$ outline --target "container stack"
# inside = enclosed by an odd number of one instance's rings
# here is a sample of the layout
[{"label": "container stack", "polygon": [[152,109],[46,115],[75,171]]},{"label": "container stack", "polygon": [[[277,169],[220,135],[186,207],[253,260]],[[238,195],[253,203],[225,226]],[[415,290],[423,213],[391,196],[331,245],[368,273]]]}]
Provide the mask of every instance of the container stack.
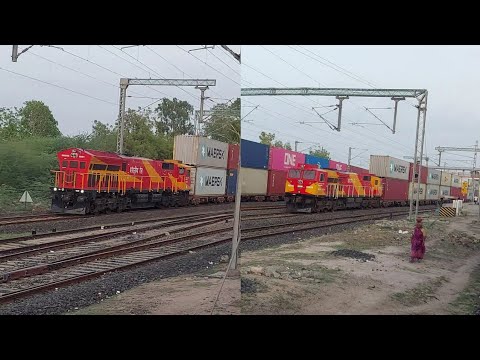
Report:
[{"label": "container stack", "polygon": [[188,135],[177,135],[174,140],[174,147],[173,154],[174,158],[192,167],[190,175],[191,179],[191,194],[200,202],[211,201],[209,202],[223,201],[226,191],[226,173],[229,148],[228,144],[218,141],[209,139],[204,137]]},{"label": "container stack", "polygon": [[455,199],[463,199],[461,189],[462,191],[462,186],[461,179],[459,175],[452,174],[451,186],[450,191],[450,195]]},{"label": "container stack", "polygon": [[228,147],[227,173],[226,196],[230,198],[228,200],[232,200],[236,193],[237,179],[238,175],[239,153],[239,144],[229,144]]},{"label": "container stack", "polygon": [[397,204],[405,205],[408,198],[410,165],[408,162],[388,156],[378,155],[370,155],[370,173],[374,174],[382,178],[383,194],[384,205]]},{"label": "container stack", "polygon": [[428,168],[427,172],[427,176],[426,183],[427,181],[426,194],[426,200],[432,201],[436,201],[440,199],[440,194],[441,172],[432,168]]},{"label": "container stack", "polygon": [[[420,170],[420,189],[417,182],[419,173],[416,173],[413,162],[409,164],[409,175],[408,179],[409,183],[408,199],[409,201],[412,197],[415,202],[417,198],[417,190],[419,193],[419,203],[423,203],[426,200],[431,200],[426,197],[427,192],[427,188],[428,168],[421,165],[417,168]],[[416,179],[414,185],[412,183],[412,179]],[[413,195],[412,192],[412,186],[413,186]]]},{"label": "container stack", "polygon": [[273,201],[284,198],[285,192],[285,187],[288,170],[296,167],[300,164],[305,164],[305,154],[281,148],[271,147],[270,146],[269,153],[267,189],[267,198]]},{"label": "container stack", "polygon": [[268,167],[269,159],[269,146],[251,141],[242,139],[241,142],[241,195],[243,199],[261,201],[265,199],[267,195]]},{"label": "container stack", "polygon": [[446,198],[450,198],[451,194],[450,192],[452,180],[452,174],[448,172],[444,171],[441,172],[440,192],[440,197]]},{"label": "container stack", "polygon": [[305,155],[305,164],[318,165],[319,168],[326,169],[329,167],[329,160],[327,159],[311,155]]}]

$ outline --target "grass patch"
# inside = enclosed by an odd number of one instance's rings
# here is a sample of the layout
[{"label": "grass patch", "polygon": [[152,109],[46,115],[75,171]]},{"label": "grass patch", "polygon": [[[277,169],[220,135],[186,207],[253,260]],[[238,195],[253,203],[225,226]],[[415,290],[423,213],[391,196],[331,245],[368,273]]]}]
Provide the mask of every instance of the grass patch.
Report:
[{"label": "grass patch", "polygon": [[412,306],[419,305],[423,303],[427,303],[433,299],[437,299],[435,295],[436,290],[442,285],[442,283],[448,281],[443,275],[420,285],[412,289],[410,289],[404,292],[396,293],[392,294],[391,296],[394,300],[399,302],[405,306]]},{"label": "grass patch", "polygon": [[473,314],[479,311],[480,307],[480,265],[478,265],[470,275],[469,283],[467,286],[454,301],[449,304],[450,311],[454,314]]},{"label": "grass patch", "polygon": [[32,234],[28,232],[23,232],[21,233],[0,233],[0,241],[3,240],[5,240],[13,238],[25,236],[30,235]]}]

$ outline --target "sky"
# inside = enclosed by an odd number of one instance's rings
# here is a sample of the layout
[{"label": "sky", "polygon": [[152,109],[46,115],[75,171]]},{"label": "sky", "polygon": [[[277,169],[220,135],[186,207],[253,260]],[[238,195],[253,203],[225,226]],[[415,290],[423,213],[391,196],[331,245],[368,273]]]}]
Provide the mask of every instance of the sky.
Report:
[{"label": "sky", "polygon": [[[478,85],[480,81],[480,46],[309,46],[299,45],[255,46],[242,46],[242,87],[294,87],[389,88],[428,89],[428,103],[424,154],[430,157],[430,165],[438,160],[437,146],[466,147],[474,146],[476,140],[480,140],[480,127],[478,123]],[[308,152],[309,147],[319,145],[330,151],[332,159],[346,163],[348,158],[348,148],[353,147],[351,164],[368,168],[369,154],[388,155],[400,158],[413,155],[417,117],[416,100],[410,99],[399,102],[396,133],[392,134],[366,107],[385,123],[392,128],[394,102],[388,98],[378,99],[353,97],[343,102],[341,133],[331,130],[314,111],[313,106],[321,115],[333,109],[337,101],[334,97],[300,96],[242,96],[242,138],[258,141],[258,135],[263,130],[275,133],[277,139],[290,142],[293,148],[295,141],[299,141],[298,150]],[[442,153],[442,166],[472,166],[473,153],[463,152]],[[333,111],[323,116],[336,125],[339,111]],[[305,125],[299,122],[312,122]],[[351,123],[369,123],[357,125]]]},{"label": "sky", "polygon": [[[19,56],[17,63],[11,61],[12,45],[0,45],[0,108],[21,107],[24,102],[30,100],[41,100],[50,108],[63,134],[72,135],[91,131],[93,121],[97,120],[113,125],[119,114],[119,82],[121,77],[132,78],[158,78],[181,79],[185,78],[216,79],[216,86],[208,89],[204,94],[211,99],[205,101],[205,110],[240,96],[240,63],[218,45],[213,48],[188,51],[201,48],[206,45],[151,45],[122,48],[129,45],[55,45],[55,47],[35,46]],[[134,109],[146,106],[164,97],[188,101],[197,110],[200,105],[200,90],[190,87],[157,86],[153,87],[139,86],[130,86],[127,90],[126,107]],[[226,45],[238,54],[241,49],[239,45]],[[19,45],[19,52],[29,46]]]}]

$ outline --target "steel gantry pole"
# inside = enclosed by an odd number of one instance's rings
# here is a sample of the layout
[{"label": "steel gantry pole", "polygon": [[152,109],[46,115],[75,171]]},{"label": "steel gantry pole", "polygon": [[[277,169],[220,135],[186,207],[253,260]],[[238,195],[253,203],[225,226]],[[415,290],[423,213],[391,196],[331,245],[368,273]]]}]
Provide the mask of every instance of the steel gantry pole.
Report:
[{"label": "steel gantry pole", "polygon": [[126,96],[127,86],[128,88],[128,83],[127,79],[120,79],[120,95],[119,110],[118,123],[119,131],[117,137],[117,154],[123,154],[124,134],[124,124]]},{"label": "steel gantry pole", "polygon": [[[419,104],[420,105],[421,117],[420,115],[422,131],[421,129],[421,137],[420,152],[419,156],[420,162],[418,165],[417,191],[416,201],[415,214],[415,219],[418,215],[419,201],[420,192],[421,178],[421,174],[423,154],[424,140],[425,136],[426,114],[427,108],[428,92],[425,92],[423,98]],[[422,109],[422,103],[424,99],[424,104]]]},{"label": "steel gantry pole", "polygon": [[418,153],[418,147],[419,131],[420,127],[421,109],[421,99],[419,99],[417,118],[417,124],[416,131],[414,156],[413,157],[414,161],[413,166],[414,174],[412,175],[410,194],[409,218],[410,221],[412,219],[413,207],[413,199],[415,183],[415,176],[414,176],[416,172],[418,164],[417,165],[418,157],[417,159]]}]

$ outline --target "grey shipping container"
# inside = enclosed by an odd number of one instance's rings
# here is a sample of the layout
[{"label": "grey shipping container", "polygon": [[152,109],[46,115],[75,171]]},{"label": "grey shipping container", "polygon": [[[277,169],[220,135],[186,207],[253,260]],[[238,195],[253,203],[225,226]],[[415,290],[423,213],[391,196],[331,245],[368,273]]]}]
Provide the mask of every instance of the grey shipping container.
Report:
[{"label": "grey shipping container", "polygon": [[450,195],[450,186],[440,186],[440,197],[449,197]]},{"label": "grey shipping container", "polygon": [[266,195],[267,191],[268,174],[268,170],[245,168],[242,167],[240,175],[241,179],[241,196],[256,195]]},{"label": "grey shipping container", "polygon": [[197,196],[212,196],[225,195],[226,185],[226,170],[222,169],[211,168],[205,167],[196,167],[191,169],[191,183],[192,189],[190,193]]},{"label": "grey shipping container", "polygon": [[[426,198],[426,184],[420,184],[419,199],[420,200],[425,200]],[[415,200],[417,199],[417,195],[418,183],[415,183],[413,189],[414,189],[413,196],[413,200]],[[412,197],[412,184],[410,181],[409,186],[408,199],[410,200]]]},{"label": "grey shipping container", "polygon": [[461,177],[458,175],[452,175],[452,181],[451,185],[452,187],[461,188],[462,186]]},{"label": "grey shipping container", "polygon": [[374,174],[380,177],[398,179],[404,180],[408,180],[409,178],[410,163],[406,161],[398,159],[388,156],[375,155],[371,155],[370,158],[370,168],[369,166],[370,173]]},{"label": "grey shipping container", "polygon": [[451,186],[452,178],[452,174],[448,172],[444,171],[442,171],[441,174],[441,181],[440,185],[442,186],[446,186],[450,187]]},{"label": "grey shipping container", "polygon": [[431,184],[427,184],[426,189],[426,200],[438,200],[440,197],[440,187],[439,185]]},{"label": "grey shipping container", "polygon": [[441,175],[441,171],[433,169],[434,168],[428,168],[427,184],[438,185],[440,185]]},{"label": "grey shipping container", "polygon": [[262,169],[268,169],[269,157],[269,146],[251,141],[242,139],[241,142],[241,167],[249,168]]},{"label": "grey shipping container", "polygon": [[227,169],[228,153],[228,144],[218,141],[209,139],[204,137],[187,135],[176,135],[174,141],[174,145],[173,156],[175,160],[179,160],[186,164],[203,167],[209,167]]}]

